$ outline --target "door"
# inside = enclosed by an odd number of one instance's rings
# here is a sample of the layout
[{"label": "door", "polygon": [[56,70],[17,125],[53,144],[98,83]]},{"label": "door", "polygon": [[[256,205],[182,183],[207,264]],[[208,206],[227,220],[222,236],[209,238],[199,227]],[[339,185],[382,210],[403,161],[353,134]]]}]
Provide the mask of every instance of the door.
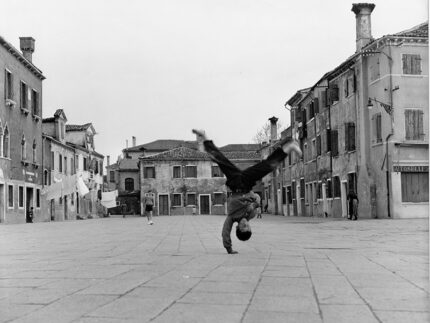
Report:
[{"label": "door", "polygon": [[[33,188],[29,187],[27,187],[26,190],[26,222],[31,222],[34,220],[29,217],[29,212],[30,210],[33,206]],[[34,212],[34,210],[32,211]],[[33,214],[34,217],[34,213]]]},{"label": "door", "polygon": [[0,184],[0,223],[4,223],[5,221],[5,209],[4,188],[4,184]]},{"label": "door", "polygon": [[68,220],[68,197],[66,196],[64,196],[64,202],[63,200],[64,204],[63,202],[64,208],[64,219],[67,220]]},{"label": "door", "polygon": [[159,210],[158,214],[161,215],[169,215],[169,196],[166,194],[160,194],[159,197]]},{"label": "door", "polygon": [[200,195],[200,214],[202,215],[206,215],[210,214],[210,196],[208,195]]},{"label": "door", "polygon": [[342,213],[342,217],[347,217],[348,210],[347,207],[347,191],[348,193],[347,187],[347,183],[348,182],[344,181],[341,186],[341,195]]}]

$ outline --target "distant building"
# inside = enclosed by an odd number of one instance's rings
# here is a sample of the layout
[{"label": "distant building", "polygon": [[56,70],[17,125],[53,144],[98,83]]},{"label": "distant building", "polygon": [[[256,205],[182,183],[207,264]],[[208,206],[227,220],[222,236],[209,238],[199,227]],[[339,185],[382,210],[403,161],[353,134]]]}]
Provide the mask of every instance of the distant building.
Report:
[{"label": "distant building", "polygon": [[0,223],[22,223],[29,222],[28,213],[33,206],[33,222],[45,221],[47,220],[41,206],[42,172],[42,128],[41,124],[42,110],[42,82],[45,78],[41,71],[32,63],[32,57],[35,47],[35,40],[30,37],[20,37],[20,45],[21,53],[2,37],[0,37]]},{"label": "distant building", "polygon": [[348,211],[347,196],[349,191],[356,191],[359,199],[359,216],[363,218],[388,217],[428,217],[428,54],[428,22],[405,31],[375,39],[371,35],[370,17],[375,4],[362,3],[353,5],[357,23],[356,52],[332,71],[328,72],[310,88],[297,91],[287,102],[291,112],[291,134],[299,139],[303,152],[303,158],[290,160],[280,180],[287,193],[287,214],[294,215],[346,217]]}]

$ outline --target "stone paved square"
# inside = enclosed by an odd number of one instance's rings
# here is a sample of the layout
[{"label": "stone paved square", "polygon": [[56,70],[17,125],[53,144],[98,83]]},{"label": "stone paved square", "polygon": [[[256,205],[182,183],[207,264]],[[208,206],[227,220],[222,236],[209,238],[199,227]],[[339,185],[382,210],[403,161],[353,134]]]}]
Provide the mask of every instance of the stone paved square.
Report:
[{"label": "stone paved square", "polygon": [[333,219],[268,216],[251,221],[254,236],[247,242],[238,241],[233,232],[232,239],[234,248],[240,252],[236,255],[228,255],[222,247],[221,230],[224,216],[186,216],[154,217],[155,226],[148,226],[145,218],[139,217],[97,219],[82,221],[56,222],[0,226],[0,322],[239,322],[361,322],[429,322],[429,236],[427,219],[401,220],[361,220],[353,222]]}]

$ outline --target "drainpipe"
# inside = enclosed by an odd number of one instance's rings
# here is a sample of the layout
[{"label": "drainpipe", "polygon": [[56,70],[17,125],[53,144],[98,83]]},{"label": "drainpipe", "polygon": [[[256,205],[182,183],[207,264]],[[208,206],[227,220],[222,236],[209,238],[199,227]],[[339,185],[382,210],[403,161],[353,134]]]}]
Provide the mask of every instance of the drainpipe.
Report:
[{"label": "drainpipe", "polygon": [[386,138],[386,145],[387,167],[386,174],[387,196],[387,215],[390,219],[391,217],[391,213],[390,190],[390,171],[389,148],[389,140],[394,134],[394,119],[393,112],[394,114],[393,103],[393,97],[392,74],[392,62],[393,64],[391,53],[391,47],[389,44],[388,48],[389,50],[389,54],[385,56],[387,56],[389,63],[389,91],[390,105],[392,109],[390,116],[391,122],[391,132]]}]

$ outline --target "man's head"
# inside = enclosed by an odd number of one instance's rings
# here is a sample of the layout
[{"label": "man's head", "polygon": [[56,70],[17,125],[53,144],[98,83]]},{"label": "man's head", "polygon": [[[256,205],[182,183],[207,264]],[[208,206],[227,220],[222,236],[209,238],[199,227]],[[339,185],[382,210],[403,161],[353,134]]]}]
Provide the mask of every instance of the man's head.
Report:
[{"label": "man's head", "polygon": [[248,241],[251,236],[252,235],[251,228],[247,219],[243,218],[242,218],[238,224],[236,228],[236,235],[239,240],[244,241]]}]

